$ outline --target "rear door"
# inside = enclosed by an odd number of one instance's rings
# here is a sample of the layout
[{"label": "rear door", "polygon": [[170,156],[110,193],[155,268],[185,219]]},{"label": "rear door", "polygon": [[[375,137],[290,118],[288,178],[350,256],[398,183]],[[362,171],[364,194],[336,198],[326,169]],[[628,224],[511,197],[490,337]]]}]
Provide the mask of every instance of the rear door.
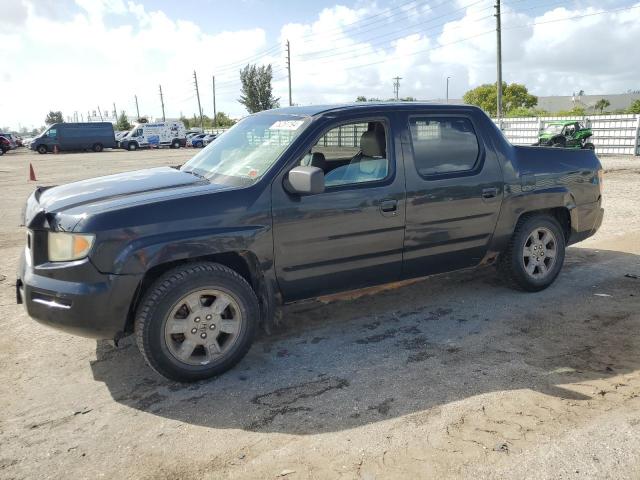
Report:
[{"label": "rear door", "polygon": [[469,115],[441,110],[436,114],[426,110],[422,113],[408,114],[404,120],[407,127],[402,146],[406,164],[407,192],[406,229],[404,247],[403,277],[420,276],[468,267],[478,264],[485,255],[497,221],[503,195],[503,177],[498,159],[491,145],[483,141],[480,122]]},{"label": "rear door", "polygon": [[[275,264],[279,284],[286,300],[293,300],[398,280],[401,274],[405,200],[404,174],[398,138],[394,138],[393,117],[388,114],[332,121],[310,142],[304,156],[294,159],[283,173],[272,183],[272,200]],[[283,185],[283,179],[289,169],[301,164],[315,166],[325,171],[326,187],[324,193],[303,196],[288,194]],[[363,156],[361,148],[362,137],[368,130],[367,139],[383,137],[384,151],[370,151],[367,146]]]}]

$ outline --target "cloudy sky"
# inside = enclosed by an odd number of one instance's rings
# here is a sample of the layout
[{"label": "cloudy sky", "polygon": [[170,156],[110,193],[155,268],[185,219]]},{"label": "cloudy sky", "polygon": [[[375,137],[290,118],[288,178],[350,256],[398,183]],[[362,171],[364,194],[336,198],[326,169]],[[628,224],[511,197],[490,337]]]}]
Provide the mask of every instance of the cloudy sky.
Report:
[{"label": "cloudy sky", "polygon": [[[239,117],[245,113],[239,102],[239,68],[248,62],[271,63],[274,69],[274,89],[282,104],[288,103],[284,45],[288,38],[292,51],[293,101],[300,104],[352,101],[358,96],[388,98],[393,95],[393,77],[402,76],[400,94],[426,100],[445,98],[446,77],[450,76],[450,98],[459,98],[469,88],[495,80],[495,35],[494,0],[373,0],[315,1],[271,0],[199,1],[191,0],[0,0],[0,59],[0,126],[40,127],[48,110],[62,110],[64,115],[87,115],[87,111],[119,109],[134,115],[137,94],[141,115],[161,116],[158,86],[163,85],[167,117],[190,116],[198,110],[192,74],[197,71],[204,114],[212,114],[212,75],[216,76],[218,110]],[[640,44],[640,2],[620,0],[503,0],[503,79],[526,84],[537,95],[569,95],[581,89],[589,94],[618,93],[640,89],[640,64],[637,60],[637,49]]]}]

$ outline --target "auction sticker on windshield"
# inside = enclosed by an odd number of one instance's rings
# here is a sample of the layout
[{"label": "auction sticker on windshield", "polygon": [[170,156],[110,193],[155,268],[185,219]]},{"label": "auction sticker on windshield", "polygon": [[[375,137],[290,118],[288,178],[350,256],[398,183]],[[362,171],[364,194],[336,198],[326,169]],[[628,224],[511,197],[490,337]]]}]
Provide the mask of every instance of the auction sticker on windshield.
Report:
[{"label": "auction sticker on windshield", "polygon": [[278,120],[268,128],[271,130],[289,130],[291,131],[296,130],[305,122],[302,120]]}]

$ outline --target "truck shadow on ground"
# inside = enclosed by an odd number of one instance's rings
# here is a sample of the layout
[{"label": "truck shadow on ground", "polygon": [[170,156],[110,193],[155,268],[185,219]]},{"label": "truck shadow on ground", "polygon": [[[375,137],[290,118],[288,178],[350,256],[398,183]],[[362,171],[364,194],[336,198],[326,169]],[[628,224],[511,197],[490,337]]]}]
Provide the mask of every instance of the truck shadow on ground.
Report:
[{"label": "truck shadow on ground", "polygon": [[640,256],[612,251],[570,248],[563,273],[551,288],[536,294],[513,291],[503,284],[492,269],[435,277],[399,288],[385,290],[360,298],[327,303],[313,302],[287,308],[284,324],[275,335],[258,339],[244,361],[222,377],[190,385],[167,382],[146,367],[132,339],[116,350],[101,341],[97,343],[96,360],[90,363],[95,379],[106,384],[114,400],[135,409],[187,423],[211,427],[304,434],[337,431],[410,414],[417,414],[447,403],[485,393],[527,388],[552,396],[579,402],[589,400],[592,396],[572,389],[570,385],[632,372],[640,369],[640,280],[625,277],[625,273],[640,273]]}]

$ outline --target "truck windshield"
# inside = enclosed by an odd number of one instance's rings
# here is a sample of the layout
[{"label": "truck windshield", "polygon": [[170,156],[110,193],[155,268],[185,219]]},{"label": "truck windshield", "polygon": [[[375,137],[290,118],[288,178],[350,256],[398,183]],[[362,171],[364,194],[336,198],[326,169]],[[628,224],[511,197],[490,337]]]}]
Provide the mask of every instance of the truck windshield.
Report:
[{"label": "truck windshield", "polygon": [[283,152],[304,129],[309,123],[309,117],[293,115],[271,114],[261,114],[248,117],[241,121],[222,135],[180,168],[183,171],[192,172],[208,179],[215,183],[231,184],[241,186],[247,186],[256,182],[272,167]]}]

